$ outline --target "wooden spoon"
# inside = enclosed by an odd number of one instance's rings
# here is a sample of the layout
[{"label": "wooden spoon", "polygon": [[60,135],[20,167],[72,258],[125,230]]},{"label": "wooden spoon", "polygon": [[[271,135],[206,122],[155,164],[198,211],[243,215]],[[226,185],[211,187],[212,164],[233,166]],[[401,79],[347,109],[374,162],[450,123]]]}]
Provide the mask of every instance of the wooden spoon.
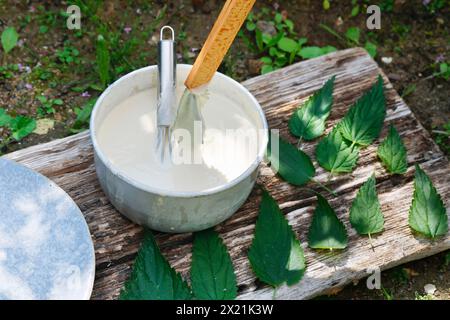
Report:
[{"label": "wooden spoon", "polygon": [[242,25],[253,6],[256,0],[227,0],[218,17],[187,78],[184,85],[189,89],[194,89],[209,82],[218,68]]}]

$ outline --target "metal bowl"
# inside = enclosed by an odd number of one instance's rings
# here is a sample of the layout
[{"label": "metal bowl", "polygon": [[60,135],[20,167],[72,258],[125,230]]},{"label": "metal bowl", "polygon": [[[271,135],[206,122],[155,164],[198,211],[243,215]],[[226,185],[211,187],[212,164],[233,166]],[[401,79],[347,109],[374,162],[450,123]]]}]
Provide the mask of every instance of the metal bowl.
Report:
[{"label": "metal bowl", "polygon": [[[157,66],[149,66],[132,72],[122,77],[106,89],[97,101],[92,113],[90,123],[90,133],[93,145],[96,170],[101,186],[115,208],[128,218],[137,223],[158,231],[175,233],[199,231],[214,226],[225,220],[235,213],[246,200],[252,189],[257,178],[259,167],[264,155],[268,138],[268,126],[263,112],[258,102],[244,86],[229,77],[217,72],[208,85],[209,90],[225,95],[233,100],[244,109],[255,125],[264,133],[260,135],[257,156],[248,168],[238,177],[222,185],[197,192],[179,192],[172,190],[160,190],[155,187],[144,184],[131,178],[105,156],[100,147],[97,140],[98,129],[109,112],[123,100],[143,90],[157,90]],[[185,79],[192,66],[180,64],[177,67],[177,85],[182,86]]]}]

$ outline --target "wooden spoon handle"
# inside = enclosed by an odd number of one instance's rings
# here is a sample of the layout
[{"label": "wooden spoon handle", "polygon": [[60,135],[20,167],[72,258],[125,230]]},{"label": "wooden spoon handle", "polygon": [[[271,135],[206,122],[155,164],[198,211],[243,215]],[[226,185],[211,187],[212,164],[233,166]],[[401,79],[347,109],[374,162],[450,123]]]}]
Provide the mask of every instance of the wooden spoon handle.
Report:
[{"label": "wooden spoon handle", "polygon": [[193,89],[209,82],[218,68],[242,25],[253,6],[256,0],[227,0],[218,17],[187,78],[184,85],[189,89]]}]

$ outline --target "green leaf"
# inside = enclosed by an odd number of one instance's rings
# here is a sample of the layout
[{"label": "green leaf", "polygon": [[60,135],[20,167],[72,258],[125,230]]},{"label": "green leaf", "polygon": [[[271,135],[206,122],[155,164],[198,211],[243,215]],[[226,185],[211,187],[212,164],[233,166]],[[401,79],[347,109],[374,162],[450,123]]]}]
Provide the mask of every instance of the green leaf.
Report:
[{"label": "green leaf", "polygon": [[368,53],[369,53],[372,58],[375,58],[377,53],[377,47],[374,43],[367,41],[365,45],[365,48]]},{"label": "green leaf", "polygon": [[0,108],[0,127],[5,126],[10,126],[12,119],[12,117],[8,115],[4,109],[2,108]]},{"label": "green leaf", "polygon": [[55,99],[54,101],[53,99],[53,104],[58,105],[63,105],[63,100],[61,99]]},{"label": "green leaf", "polygon": [[17,117],[12,120],[11,119],[10,125],[12,133],[12,137],[17,141],[19,141],[27,136],[33,132],[36,127],[36,123],[35,119],[29,118],[25,116],[17,116]]},{"label": "green leaf", "polygon": [[350,220],[351,224],[359,234],[365,234],[370,235],[383,231],[384,219],[381,209],[376,190],[376,182],[375,175],[373,174],[360,188],[355,199],[353,200],[350,211]]},{"label": "green leaf", "polygon": [[359,44],[360,33],[360,29],[357,27],[349,27],[345,34],[346,38],[355,43],[355,44]]},{"label": "green leaf", "polygon": [[417,164],[415,167],[416,171],[415,173],[413,201],[409,210],[409,224],[412,229],[430,238],[441,236],[446,234],[448,230],[448,219],[446,209],[441,197],[433,185],[431,180],[421,168]]},{"label": "green leaf", "polygon": [[270,43],[273,38],[270,34],[266,33],[262,33],[262,37],[261,35],[263,43],[267,45],[268,44]]},{"label": "green leaf", "polygon": [[271,58],[267,56],[264,56],[260,58],[260,62],[261,61],[265,64],[270,64],[272,63],[272,59]]},{"label": "green leaf", "polygon": [[260,29],[258,28],[256,28],[255,31],[255,39],[257,46],[257,47],[259,51],[263,51],[264,47],[263,39],[263,35]]},{"label": "green leaf", "polygon": [[188,286],[169,264],[161,253],[157,244],[151,232],[147,230],[136,259],[134,263],[133,269],[129,278],[122,289],[119,299],[124,300],[174,300],[191,299],[192,297]]},{"label": "green leaf", "polygon": [[307,140],[311,140],[323,134],[325,127],[325,122],[329,115],[333,101],[333,92],[335,77],[334,76],[328,80],[321,89],[314,93],[303,106],[294,111],[289,121],[289,128],[291,133],[296,136]]},{"label": "green leaf", "polygon": [[337,51],[337,49],[333,46],[327,46],[321,47],[313,46],[309,46],[307,47],[303,47],[303,48],[299,50],[298,55],[299,55],[304,59],[308,59],[317,57],[333,52]]},{"label": "green leaf", "polygon": [[43,33],[44,34],[48,32],[49,28],[47,26],[43,25],[42,24],[39,28],[39,33]]},{"label": "green leaf", "polygon": [[256,26],[256,25],[252,20],[251,22],[250,20],[246,22],[246,28],[248,31],[252,31],[255,30]]},{"label": "green leaf", "polygon": [[284,34],[283,32],[279,32],[277,35],[271,38],[270,37],[269,35],[269,41],[268,39],[267,45],[268,47],[272,47],[276,45],[277,45],[277,43],[281,40],[279,39],[283,38]]},{"label": "green leaf", "polygon": [[323,0],[323,3],[322,3],[324,10],[329,10],[330,8],[330,4],[329,0]]},{"label": "green leaf", "polygon": [[368,92],[365,93],[349,110],[342,120],[339,129],[343,137],[355,144],[362,146],[366,146],[372,143],[379,135],[382,128],[386,112],[385,99],[383,89],[383,81],[380,75],[377,81]]},{"label": "green leaf", "polygon": [[261,68],[261,74],[264,74],[274,71],[273,66],[271,65],[263,65]]},{"label": "green leaf", "polygon": [[277,48],[275,47],[270,47],[269,50],[269,55],[272,56],[277,56],[278,52]]},{"label": "green leaf", "polygon": [[195,233],[193,245],[192,263],[191,270],[191,282],[194,295],[197,299],[208,300],[220,300],[235,299],[237,295],[237,287],[236,278],[231,259],[224,244],[216,232],[212,228],[204,231]]},{"label": "green leaf", "polygon": [[284,56],[282,57],[277,57],[275,60],[275,64],[277,67],[281,67],[285,65],[287,63],[288,59]]},{"label": "green leaf", "polygon": [[307,43],[308,39],[305,37],[300,38],[298,39],[298,43],[300,47]]},{"label": "green leaf", "polygon": [[294,31],[294,24],[292,20],[288,19],[287,18],[284,22],[284,23],[288,29],[289,31],[293,33]]},{"label": "green leaf", "polygon": [[337,51],[337,48],[333,46],[328,45],[326,46],[325,46],[321,48],[322,52],[322,56],[323,55],[333,52]]},{"label": "green leaf", "polygon": [[317,194],[318,204],[314,212],[308,235],[308,242],[310,247],[314,249],[345,249],[348,243],[348,236],[344,225],[338,218],[326,199],[319,194]]},{"label": "green leaf", "polygon": [[5,54],[8,54],[16,45],[18,41],[18,35],[14,27],[6,27],[2,33],[1,37],[1,41]]},{"label": "green leaf", "polygon": [[379,146],[377,152],[378,156],[381,160],[383,164],[390,173],[399,174],[404,174],[407,170],[407,152],[402,140],[395,127],[391,125],[387,136],[383,142]]},{"label": "green leaf", "polygon": [[96,55],[96,59],[98,70],[99,78],[104,88],[110,83],[110,56],[106,41],[102,35],[99,35],[97,39]]},{"label": "green leaf", "polygon": [[289,53],[297,51],[299,47],[299,45],[296,41],[292,39],[287,37],[282,37],[278,42],[278,47],[279,49]]},{"label": "green leaf", "polygon": [[344,139],[340,133],[338,127],[340,125],[336,125],[329,134],[320,141],[316,148],[316,157],[320,166],[332,173],[337,173],[352,172],[357,162],[359,153],[359,149],[357,145],[351,146],[350,142]]},{"label": "green leaf", "polygon": [[298,239],[282,213],[274,199],[265,191],[263,192],[258,218],[256,224],[254,238],[250,247],[248,257],[252,268],[258,279],[274,287],[279,286],[286,282],[289,286],[299,282],[303,276],[305,269],[305,261],[302,248]]},{"label": "green leaf", "polygon": [[43,96],[45,95],[41,95],[36,98],[43,104],[47,102],[48,101],[47,97]]},{"label": "green leaf", "polygon": [[304,47],[299,51],[299,55],[304,59],[308,59],[318,57],[324,54],[321,48],[316,46],[307,46],[309,47]]},{"label": "green leaf", "polygon": [[360,10],[360,6],[358,4],[356,5],[352,8],[351,15],[353,17],[357,16],[359,14]]},{"label": "green leaf", "polygon": [[78,110],[76,119],[71,129],[71,131],[75,133],[77,132],[81,132],[84,128],[88,126],[88,125],[93,108],[97,99],[98,98],[91,98],[83,107],[83,108]]},{"label": "green leaf", "polygon": [[281,14],[280,13],[276,13],[274,18],[275,22],[280,23],[282,22],[282,18],[283,19]]},{"label": "green leaf", "polygon": [[[311,160],[305,153],[281,138],[275,134],[270,134],[270,136],[267,151],[267,156],[274,170],[286,181],[294,185],[301,186],[307,183],[315,174],[315,169]],[[278,148],[272,149],[272,140],[275,147],[278,141]]]}]

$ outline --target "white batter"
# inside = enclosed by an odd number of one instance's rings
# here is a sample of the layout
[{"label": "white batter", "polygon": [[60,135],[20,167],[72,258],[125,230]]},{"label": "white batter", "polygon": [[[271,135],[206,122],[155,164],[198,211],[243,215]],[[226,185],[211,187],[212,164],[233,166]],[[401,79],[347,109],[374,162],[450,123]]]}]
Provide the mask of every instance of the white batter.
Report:
[{"label": "white batter", "polygon": [[[125,100],[111,111],[101,125],[98,131],[98,141],[100,148],[107,158],[125,175],[146,185],[163,190],[187,192],[201,191],[220,186],[236,178],[244,172],[257,157],[258,141],[258,133],[256,125],[251,121],[245,111],[230,99],[215,93],[211,93],[202,110],[205,128],[204,142],[199,151],[201,164],[181,164],[161,165],[154,148],[157,130],[156,125],[156,90],[146,90],[138,93]],[[184,88],[178,88],[177,93],[180,98]]]}]

